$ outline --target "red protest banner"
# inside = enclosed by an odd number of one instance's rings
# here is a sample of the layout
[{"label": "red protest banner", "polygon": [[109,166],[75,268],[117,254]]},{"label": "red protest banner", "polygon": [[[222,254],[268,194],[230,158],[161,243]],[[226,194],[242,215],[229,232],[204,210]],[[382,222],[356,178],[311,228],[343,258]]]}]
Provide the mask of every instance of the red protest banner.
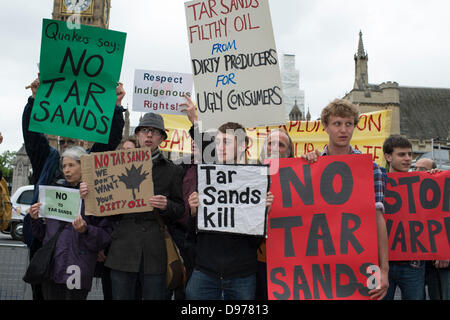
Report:
[{"label": "red protest banner", "polygon": [[371,155],[321,156],[316,163],[309,165],[304,159],[272,159],[271,168],[279,166],[279,170],[271,178],[271,191],[274,195],[274,202],[269,217],[267,247],[268,293],[270,299],[282,300],[319,299],[368,299],[368,290],[367,285],[374,277],[367,268],[378,264],[376,212],[374,196],[373,171]]},{"label": "red protest banner", "polygon": [[450,260],[450,170],[435,174],[424,172],[389,173],[385,195],[386,223],[389,239],[389,260],[393,261],[424,260]]}]

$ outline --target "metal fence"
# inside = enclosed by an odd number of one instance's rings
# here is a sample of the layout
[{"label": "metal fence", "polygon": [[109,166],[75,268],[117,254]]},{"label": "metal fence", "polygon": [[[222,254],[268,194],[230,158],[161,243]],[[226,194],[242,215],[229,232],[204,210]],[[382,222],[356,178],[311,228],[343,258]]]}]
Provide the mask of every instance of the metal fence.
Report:
[{"label": "metal fence", "polygon": [[[29,249],[24,245],[6,245],[0,244],[0,300],[32,300],[32,295],[31,286],[23,281],[22,279],[28,265],[29,257]],[[88,300],[103,300],[101,280],[95,277],[92,284],[92,288],[88,296]]]}]

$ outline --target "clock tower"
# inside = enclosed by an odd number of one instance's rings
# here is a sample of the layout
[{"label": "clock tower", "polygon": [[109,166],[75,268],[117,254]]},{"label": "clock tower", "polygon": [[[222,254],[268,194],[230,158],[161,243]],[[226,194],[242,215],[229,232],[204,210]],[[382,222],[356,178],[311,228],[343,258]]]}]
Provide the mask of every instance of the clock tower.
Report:
[{"label": "clock tower", "polygon": [[111,4],[111,0],[54,0],[54,4],[52,18],[56,20],[69,21],[73,23],[77,23],[108,29],[109,25],[109,19]]}]

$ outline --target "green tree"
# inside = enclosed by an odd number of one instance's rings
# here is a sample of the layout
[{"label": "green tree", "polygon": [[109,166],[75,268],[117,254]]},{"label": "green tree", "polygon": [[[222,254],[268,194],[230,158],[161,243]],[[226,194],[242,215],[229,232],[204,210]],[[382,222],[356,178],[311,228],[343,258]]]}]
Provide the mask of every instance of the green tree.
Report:
[{"label": "green tree", "polygon": [[16,156],[16,151],[12,152],[7,150],[0,154],[0,168],[2,176],[9,182],[13,181],[12,180],[13,171],[14,167],[14,160]]}]

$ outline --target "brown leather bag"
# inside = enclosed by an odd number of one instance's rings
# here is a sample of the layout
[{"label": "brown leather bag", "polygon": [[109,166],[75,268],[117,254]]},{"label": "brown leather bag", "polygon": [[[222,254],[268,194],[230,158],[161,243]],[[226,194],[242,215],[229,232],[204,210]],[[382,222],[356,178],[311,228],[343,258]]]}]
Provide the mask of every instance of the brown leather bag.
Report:
[{"label": "brown leather bag", "polygon": [[162,230],[163,230],[164,234],[165,241],[167,253],[167,287],[170,291],[180,287],[184,287],[186,283],[186,270],[184,266],[183,260],[180,254],[179,250],[168,231],[167,227],[162,220],[161,216],[155,212],[155,214]]}]

